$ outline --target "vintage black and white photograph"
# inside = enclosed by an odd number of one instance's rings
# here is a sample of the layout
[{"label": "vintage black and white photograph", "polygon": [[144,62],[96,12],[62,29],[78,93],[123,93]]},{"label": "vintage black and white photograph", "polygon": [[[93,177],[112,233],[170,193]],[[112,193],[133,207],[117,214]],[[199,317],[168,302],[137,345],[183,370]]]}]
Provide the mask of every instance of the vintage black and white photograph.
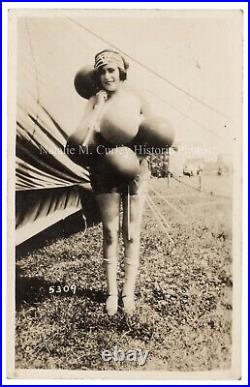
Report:
[{"label": "vintage black and white photograph", "polygon": [[13,112],[8,136],[10,148],[8,163],[16,174],[13,180],[15,214],[9,225],[11,232],[9,242],[11,278],[15,292],[15,302],[10,312],[15,318],[11,377],[51,375],[56,378],[64,374],[97,377],[117,375],[150,377],[174,378],[178,376],[240,379],[240,300],[237,290],[241,284],[240,278],[242,105],[242,10],[53,10],[12,10],[9,15],[10,30],[9,51],[10,75],[10,92]]}]

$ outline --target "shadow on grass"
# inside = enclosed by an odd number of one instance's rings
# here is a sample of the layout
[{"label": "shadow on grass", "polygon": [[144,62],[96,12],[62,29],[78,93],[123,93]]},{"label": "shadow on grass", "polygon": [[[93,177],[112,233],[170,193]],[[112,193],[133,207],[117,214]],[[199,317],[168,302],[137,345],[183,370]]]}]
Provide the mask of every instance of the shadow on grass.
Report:
[{"label": "shadow on grass", "polygon": [[76,290],[76,296],[80,298],[89,299],[97,303],[104,303],[106,299],[106,296],[104,291],[99,290],[81,289],[78,288],[77,292]]},{"label": "shadow on grass", "polygon": [[50,294],[49,289],[52,286],[54,290],[59,289],[63,289],[66,283],[58,282],[51,283],[41,278],[35,277],[27,277],[24,271],[17,267],[16,272],[16,309],[19,310],[22,305],[31,306],[44,301],[51,298],[52,296],[56,297],[65,298],[73,297],[77,298],[88,299],[96,303],[100,304],[105,302],[106,296],[104,291],[98,290],[83,289],[78,287],[76,290],[75,295],[72,291],[57,293]]},{"label": "shadow on grass", "polygon": [[23,304],[31,306],[37,303],[44,301],[49,296],[48,289],[51,284],[44,280],[40,278],[32,277],[34,278],[25,277],[25,273],[21,269],[17,267],[16,270],[16,308],[18,311]]}]

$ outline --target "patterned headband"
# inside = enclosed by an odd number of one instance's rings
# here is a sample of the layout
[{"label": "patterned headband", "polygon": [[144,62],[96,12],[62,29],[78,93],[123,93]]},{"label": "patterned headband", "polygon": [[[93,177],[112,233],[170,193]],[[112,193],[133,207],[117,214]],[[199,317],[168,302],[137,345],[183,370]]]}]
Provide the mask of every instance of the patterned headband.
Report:
[{"label": "patterned headband", "polygon": [[108,51],[104,51],[96,55],[95,59],[95,63],[94,67],[98,69],[99,68],[101,67],[109,64],[114,65],[123,70],[125,70],[124,62],[120,54],[113,52]]}]

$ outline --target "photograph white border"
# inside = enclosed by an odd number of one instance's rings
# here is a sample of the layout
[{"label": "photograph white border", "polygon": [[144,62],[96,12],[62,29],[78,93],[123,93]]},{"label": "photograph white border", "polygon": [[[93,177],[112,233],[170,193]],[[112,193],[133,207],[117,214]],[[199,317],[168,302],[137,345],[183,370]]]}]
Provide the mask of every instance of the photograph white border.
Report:
[{"label": "photograph white border", "polygon": [[[242,228],[243,232],[242,241],[242,249],[243,253],[242,260],[242,279],[243,287],[241,299],[242,301],[242,380],[228,380],[224,383],[228,385],[234,384],[243,385],[247,380],[247,333],[248,329],[247,322],[247,275],[248,269],[247,256],[247,188],[248,184],[247,167],[248,154],[247,111],[247,80],[248,76],[247,71],[247,42],[248,20],[248,12],[247,3],[217,3],[213,2],[207,3],[188,3],[184,2],[178,3],[126,3],[79,3],[69,3],[61,2],[46,3],[23,2],[19,3],[2,3],[3,19],[2,30],[3,41],[2,54],[3,66],[2,113],[3,119],[3,149],[2,153],[3,161],[3,203],[7,203],[7,159],[6,155],[7,143],[7,110],[7,79],[6,74],[8,74],[7,61],[8,44],[7,37],[8,21],[7,19],[8,9],[97,9],[193,9],[244,9],[244,94],[243,117],[244,121],[243,144],[243,220]],[[2,335],[3,343],[3,359],[6,359],[6,317],[7,303],[6,292],[7,288],[6,275],[8,268],[6,263],[7,239],[6,219],[9,215],[6,211],[8,207],[3,206],[3,286],[2,290],[3,300],[2,312],[3,318],[3,331]],[[67,380],[62,379],[58,380],[48,378],[42,380],[42,384],[58,384],[62,385],[79,384],[98,384],[98,380],[95,379]],[[182,380],[171,380],[171,385],[185,384],[189,385],[206,384],[206,379],[199,380],[184,379]],[[2,383],[8,385],[16,385],[17,379],[7,379],[6,370],[6,363],[4,360],[3,367],[3,376]],[[41,379],[37,380],[38,379],[18,379],[19,384],[23,384],[32,385],[41,383]],[[123,380],[119,378],[119,384],[141,384],[140,380]],[[105,381],[100,377],[101,384],[115,384],[115,380]],[[224,384],[222,380],[210,380],[208,384]],[[152,384],[152,380],[144,380],[145,374],[143,370],[143,384]],[[157,379],[156,384],[168,384],[166,378],[162,381]],[[65,379],[67,379],[67,375],[65,370]],[[40,376],[40,371],[35,374]],[[119,372],[119,376],[123,372]]]}]

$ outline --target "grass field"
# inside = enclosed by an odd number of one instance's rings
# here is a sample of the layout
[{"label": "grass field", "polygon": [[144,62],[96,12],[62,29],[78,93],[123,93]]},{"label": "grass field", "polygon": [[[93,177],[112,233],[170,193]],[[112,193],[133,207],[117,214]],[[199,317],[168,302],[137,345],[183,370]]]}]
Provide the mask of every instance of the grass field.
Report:
[{"label": "grass field", "polygon": [[[131,369],[195,371],[201,370],[222,369],[230,367],[232,302],[232,262],[231,249],[232,241],[231,218],[232,214],[231,185],[230,177],[203,176],[203,187],[205,193],[190,188],[185,184],[191,184],[197,187],[197,178],[185,178],[181,184],[171,179],[169,186],[166,179],[152,179],[150,197],[169,225],[167,236],[148,205],[145,210],[141,242],[141,260],[137,291],[137,306],[135,315],[129,319],[125,318],[121,308],[115,317],[110,318],[104,313],[105,297],[105,280],[102,263],[101,243],[102,233],[100,224],[63,238],[56,239],[18,257],[17,264],[16,364],[17,368],[69,369],[90,370],[126,370]],[[134,362],[104,362],[100,355],[102,350],[113,348],[117,346],[125,351],[129,349],[148,350],[149,354],[145,365],[141,366]],[[59,293],[50,293],[51,287],[65,285],[77,287]],[[123,280],[122,248],[120,254],[119,282]]]}]

